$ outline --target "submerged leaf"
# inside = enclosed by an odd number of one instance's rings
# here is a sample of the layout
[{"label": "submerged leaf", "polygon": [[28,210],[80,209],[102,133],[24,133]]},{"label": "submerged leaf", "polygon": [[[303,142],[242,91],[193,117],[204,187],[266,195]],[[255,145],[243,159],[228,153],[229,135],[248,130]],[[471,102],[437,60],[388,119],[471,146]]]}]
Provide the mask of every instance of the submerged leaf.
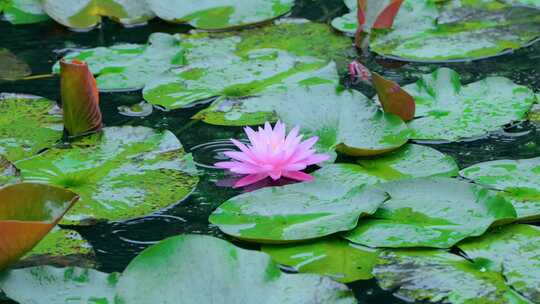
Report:
[{"label": "submerged leaf", "polygon": [[211,30],[218,30],[248,25],[258,23],[279,17],[289,12],[294,5],[294,0],[237,0],[233,1],[221,0],[194,1],[188,0],[148,0],[149,7],[160,18],[170,22],[181,23],[187,23],[196,28]]},{"label": "submerged leaf", "polygon": [[386,202],[369,218],[360,220],[357,227],[345,235],[348,240],[363,245],[373,247],[425,247],[448,248],[467,237],[482,235],[493,223],[502,223],[511,221],[516,218],[516,212],[511,203],[495,192],[476,185],[448,178],[423,178],[398,181],[383,184],[379,186],[390,195],[390,199]]},{"label": "submerged leaf", "polygon": [[467,240],[458,245],[460,249],[464,251],[468,258],[477,261],[483,261],[492,266],[492,270],[500,272],[505,279],[506,284],[534,303],[540,302],[540,244],[537,242],[540,237],[540,228],[535,226],[523,225],[506,225],[508,226],[499,227],[480,237]]},{"label": "submerged leaf", "polygon": [[0,188],[0,270],[5,268],[15,262],[27,252],[31,250],[58,222],[62,217],[73,205],[79,199],[78,195],[70,191],[44,184],[28,183],[20,183]]},{"label": "submerged leaf", "polygon": [[31,70],[29,66],[24,62],[17,58],[13,53],[6,49],[0,48],[0,80],[17,80],[25,77],[31,74]]},{"label": "submerged leaf", "polygon": [[460,175],[484,186],[504,191],[504,195],[512,202],[517,212],[519,219],[527,221],[540,219],[540,158],[530,158],[532,159],[510,160],[499,160],[480,163],[464,169],[460,173]]},{"label": "submerged leaf", "polygon": [[533,304],[506,284],[505,279],[501,273],[488,268],[482,261],[472,262],[454,254],[441,250],[434,250],[410,249],[408,250],[398,250],[386,251],[381,254],[378,262],[374,269],[373,273],[381,287],[385,290],[392,291],[394,295],[402,299],[412,302],[416,301],[434,303],[446,303],[459,304],[480,303],[501,304],[505,303],[520,304]]},{"label": "submerged leaf", "polygon": [[371,248],[358,245],[339,239],[330,238],[306,243],[286,245],[265,245],[260,249],[271,256],[273,260],[280,264],[289,266],[302,273],[314,273],[330,277],[338,282],[347,283],[359,280],[366,280],[374,277],[371,273],[376,261],[378,255],[378,251]]},{"label": "submerged leaf", "polygon": [[74,60],[70,62],[64,61],[60,61],[61,69],[61,83],[60,81],[61,90],[62,106],[65,129],[71,138],[99,130],[102,126],[102,115],[99,106],[99,95],[96,85],[96,81],[88,68],[87,64],[78,60]]},{"label": "submerged leaf", "polygon": [[190,194],[198,180],[191,155],[186,155],[179,140],[169,131],[158,131],[144,127],[106,127],[101,132],[76,140],[68,147],[56,147],[36,156],[17,162],[16,166],[20,169],[23,180],[45,182],[71,189],[80,194],[81,200],[65,217],[63,223],[80,224],[87,220],[107,220],[111,221],[122,220],[145,215],[176,203],[180,201]]}]

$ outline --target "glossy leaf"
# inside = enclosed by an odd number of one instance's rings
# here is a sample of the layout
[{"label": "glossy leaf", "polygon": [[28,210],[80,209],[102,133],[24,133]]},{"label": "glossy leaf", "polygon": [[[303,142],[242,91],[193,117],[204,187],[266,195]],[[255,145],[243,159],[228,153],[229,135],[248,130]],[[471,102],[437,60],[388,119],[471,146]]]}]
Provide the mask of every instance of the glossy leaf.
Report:
[{"label": "glossy leaf", "polygon": [[[16,25],[21,24],[28,24],[40,22],[50,19],[47,15],[43,10],[41,6],[40,0],[0,0],[0,13],[4,13],[3,14],[4,19],[11,23]],[[0,71],[2,71],[1,67]]]},{"label": "glossy leaf", "polygon": [[11,52],[7,49],[0,48],[0,80],[9,80],[11,81],[20,79],[31,74],[31,70],[29,66],[24,62],[19,59]]},{"label": "glossy leaf", "polygon": [[371,273],[376,261],[378,254],[377,250],[351,243],[344,240],[331,238],[307,243],[284,245],[264,245],[261,250],[270,255],[275,262],[292,267],[293,269],[302,273],[315,273],[329,277],[339,282],[347,283],[359,280],[366,280],[374,277]]},{"label": "glossy leaf", "polygon": [[115,303],[115,287],[118,281],[118,273],[108,274],[91,269],[87,269],[74,267],[64,268],[57,268],[49,266],[41,266],[37,267],[16,269],[0,274],[0,288],[9,298],[14,300],[21,304],[29,304],[38,303],[42,304],[77,303],[98,303],[108,304]]},{"label": "glossy leaf", "polygon": [[469,183],[447,178],[421,178],[386,183],[379,186],[390,195],[390,199],[382,205],[372,217],[360,220],[356,228],[345,235],[348,240],[363,245],[373,247],[425,247],[448,248],[467,237],[482,235],[493,223],[503,223],[515,220],[516,212],[511,203],[495,192]]},{"label": "glossy leaf", "polygon": [[[90,70],[96,77],[97,85],[100,91],[121,91],[138,90],[144,87],[145,84],[156,77],[160,74],[172,68],[181,66],[184,62],[183,48],[180,43],[180,37],[163,33],[154,33],[149,36],[147,44],[117,44],[110,47],[101,47],[90,49],[81,50],[69,53],[64,57],[64,61],[83,60],[88,64]],[[53,73],[60,73],[60,62],[57,62],[53,68]]]},{"label": "glossy leaf", "polygon": [[70,147],[52,148],[37,156],[17,162],[16,166],[20,169],[23,180],[45,182],[72,189],[81,195],[81,200],[66,216],[62,223],[79,224],[92,219],[116,221],[140,216],[150,213],[179,202],[191,193],[198,181],[191,155],[186,155],[179,140],[170,131],[158,131],[144,127],[105,127],[102,132],[80,139],[72,143]]},{"label": "glossy leaf", "polygon": [[412,96],[400,87],[396,82],[388,80],[376,73],[373,73],[372,80],[380,102],[385,112],[393,114],[401,118],[402,120],[407,122],[413,119],[415,115],[415,102]]},{"label": "glossy leaf", "polygon": [[[242,31],[235,35],[228,34],[212,35],[182,36],[182,45],[185,51],[185,67],[162,75],[147,84],[143,91],[144,98],[151,103],[170,110],[192,106],[197,103],[219,98],[211,107],[222,108],[230,108],[258,96],[265,96],[277,90],[286,90],[289,85],[308,82],[322,78],[334,82],[338,81],[337,74],[328,72],[326,68],[330,60],[341,58],[345,48],[350,48],[350,40],[335,34],[326,26],[309,22],[295,22],[289,21],[259,29]],[[271,112],[251,114],[244,113],[243,117],[235,118],[245,120],[252,124],[260,124],[272,118]],[[203,111],[194,117],[217,124],[224,124],[223,119],[214,112],[209,113]],[[313,39],[306,40],[307,35]]]},{"label": "glossy leaf", "polygon": [[67,27],[80,30],[86,30],[91,29],[100,23],[103,16],[106,16],[125,25],[135,25],[144,23],[153,18],[154,14],[149,8],[146,1],[140,0],[82,0],[75,2],[68,0],[43,0],[42,3],[44,11],[53,19],[57,22]]},{"label": "glossy leaf", "polygon": [[62,116],[59,115],[58,108],[55,102],[41,97],[28,95],[2,93],[0,96],[0,155],[3,155],[8,161],[14,162],[32,155],[43,149],[51,146],[61,138],[62,134]]},{"label": "glossy leaf", "polygon": [[489,268],[484,261],[472,262],[454,254],[441,250],[411,249],[409,250],[397,250],[387,251],[381,254],[378,262],[373,272],[380,286],[385,290],[392,291],[395,296],[411,302],[446,303],[460,304],[479,303],[492,303],[533,304],[507,285],[504,277],[500,273]]},{"label": "glossy leaf", "polygon": [[217,30],[243,26],[258,23],[276,18],[289,12],[294,5],[294,0],[238,0],[234,1],[218,0],[201,1],[179,0],[147,0],[152,11],[160,18],[170,22],[181,23],[187,23],[196,28],[211,30]]},{"label": "glossy leaf", "polygon": [[416,114],[417,118],[410,122],[409,127],[413,130],[412,138],[422,140],[442,140],[453,141],[486,135],[489,132],[498,130],[503,126],[514,121],[524,119],[532,105],[537,100],[534,92],[527,87],[515,84],[509,79],[502,77],[489,77],[467,85],[462,85],[459,74],[449,68],[439,68],[434,73],[424,75],[416,83],[404,86],[403,89],[413,96],[416,104]]},{"label": "glossy leaf", "polygon": [[246,240],[267,243],[281,243],[312,239],[351,229],[355,227],[359,217],[368,214],[373,214],[386,199],[384,192],[365,186],[365,179],[362,175],[343,174],[343,169],[338,165],[329,165],[314,173],[314,181],[278,187],[265,188],[237,196],[225,202],[210,216],[209,221],[217,226],[224,232],[235,237]]},{"label": "glossy leaf", "polygon": [[[515,2],[507,5],[497,0],[473,1],[454,0],[449,1],[413,0],[405,0],[395,19],[391,30],[373,30],[370,39],[370,49],[378,54],[401,60],[412,61],[442,62],[447,61],[465,61],[484,58],[509,53],[516,49],[529,45],[540,36],[540,10],[524,6]],[[354,33],[357,28],[355,1],[350,1],[349,7],[351,13],[333,20],[332,24],[335,28],[348,33]],[[518,0],[524,2],[529,0]]]},{"label": "glossy leaf", "polygon": [[468,240],[459,244],[459,248],[465,252],[467,257],[475,261],[482,261],[491,267],[493,271],[500,272],[505,279],[506,284],[534,303],[540,302],[540,245],[537,241],[540,236],[540,228],[535,226],[523,225],[508,225],[493,230],[481,237]]},{"label": "glossy leaf", "polygon": [[286,304],[305,303],[342,304],[357,303],[352,294],[345,286],[324,277],[308,274],[283,274],[267,254],[241,249],[225,241],[207,236],[184,235],[168,239],[146,250],[131,262],[118,283],[118,300],[124,303],[137,304],[173,302],[181,304],[196,303],[213,303],[217,304],[234,303],[281,303]]},{"label": "glossy leaf", "polygon": [[538,0],[502,0],[502,2],[514,5],[519,5],[528,7],[532,7],[540,9],[540,1]]},{"label": "glossy leaf", "polygon": [[517,211],[518,217],[522,220],[534,220],[540,218],[540,158],[530,158],[532,159],[512,160],[501,160],[485,162],[463,169],[460,173],[460,175],[475,182],[476,183],[491,188],[505,191],[504,195],[511,201]]},{"label": "glossy leaf", "polygon": [[86,63],[76,60],[70,62],[64,61],[60,61],[61,71],[61,78],[60,85],[61,89],[62,109],[65,129],[70,136],[75,137],[99,130],[102,126],[102,115],[99,106],[99,94],[97,89],[96,82]]},{"label": "glossy leaf", "polygon": [[70,209],[79,197],[73,192],[44,184],[28,183],[20,183],[0,188],[0,253],[0,269],[4,269],[15,262],[27,252],[31,250],[60,220],[66,211]]}]

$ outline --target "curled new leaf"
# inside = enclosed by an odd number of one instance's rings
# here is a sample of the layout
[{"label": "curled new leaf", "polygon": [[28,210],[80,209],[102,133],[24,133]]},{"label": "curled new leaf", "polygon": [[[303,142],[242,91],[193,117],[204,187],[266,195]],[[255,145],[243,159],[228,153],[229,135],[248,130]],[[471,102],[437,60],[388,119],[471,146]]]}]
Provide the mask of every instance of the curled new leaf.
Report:
[{"label": "curled new leaf", "polygon": [[395,18],[404,0],[391,0],[391,3],[387,5],[377,17],[372,27],[376,29],[388,29],[392,27]]},{"label": "curled new leaf", "polygon": [[86,63],[78,60],[74,60],[70,62],[64,61],[60,61],[61,71],[61,95],[64,118],[64,126],[69,136],[77,136],[100,129],[102,126],[102,116],[99,107],[99,94],[97,89],[96,82]]},{"label": "curled new leaf", "polygon": [[7,268],[9,265],[15,262],[27,252],[31,250],[58,222],[63,216],[79,198],[78,195],[68,190],[44,184],[34,183],[19,183],[1,188],[0,189],[0,270]]},{"label": "curled new leaf", "polygon": [[415,114],[415,103],[414,98],[399,86],[396,82],[388,80],[376,73],[372,73],[372,82],[376,90],[381,104],[385,112],[393,114],[398,116],[405,121],[409,121],[413,119]]}]

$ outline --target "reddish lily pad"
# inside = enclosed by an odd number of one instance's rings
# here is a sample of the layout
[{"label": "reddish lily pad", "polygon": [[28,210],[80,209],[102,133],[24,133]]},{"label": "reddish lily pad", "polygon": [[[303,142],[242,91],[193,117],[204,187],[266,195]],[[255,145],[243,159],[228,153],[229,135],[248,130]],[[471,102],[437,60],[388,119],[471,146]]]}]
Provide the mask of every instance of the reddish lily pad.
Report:
[{"label": "reddish lily pad", "polygon": [[0,269],[4,269],[15,262],[27,252],[31,250],[60,220],[64,214],[68,211],[79,198],[78,195],[68,190],[44,184],[30,183],[20,183],[0,188],[0,253]]}]

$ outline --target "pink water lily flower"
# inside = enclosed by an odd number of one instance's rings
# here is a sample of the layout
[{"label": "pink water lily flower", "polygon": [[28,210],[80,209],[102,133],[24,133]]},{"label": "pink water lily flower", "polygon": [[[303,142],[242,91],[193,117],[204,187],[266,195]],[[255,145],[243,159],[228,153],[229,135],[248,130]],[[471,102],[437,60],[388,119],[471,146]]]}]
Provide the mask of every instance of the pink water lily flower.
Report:
[{"label": "pink water lily flower", "polygon": [[329,159],[329,156],[322,154],[316,154],[313,148],[314,144],[318,141],[318,137],[311,137],[303,142],[298,127],[293,128],[287,136],[285,124],[278,121],[273,129],[267,121],[263,127],[256,131],[248,127],[244,129],[251,143],[246,145],[234,139],[231,139],[232,143],[240,149],[240,151],[228,151],[224,154],[233,159],[231,161],[215,163],[216,167],[229,170],[235,173],[240,174],[247,175],[238,181],[234,186],[236,188],[252,184],[269,177],[274,180],[284,177],[300,181],[309,181],[314,178],[310,175],[301,171],[311,165],[319,163]]}]

